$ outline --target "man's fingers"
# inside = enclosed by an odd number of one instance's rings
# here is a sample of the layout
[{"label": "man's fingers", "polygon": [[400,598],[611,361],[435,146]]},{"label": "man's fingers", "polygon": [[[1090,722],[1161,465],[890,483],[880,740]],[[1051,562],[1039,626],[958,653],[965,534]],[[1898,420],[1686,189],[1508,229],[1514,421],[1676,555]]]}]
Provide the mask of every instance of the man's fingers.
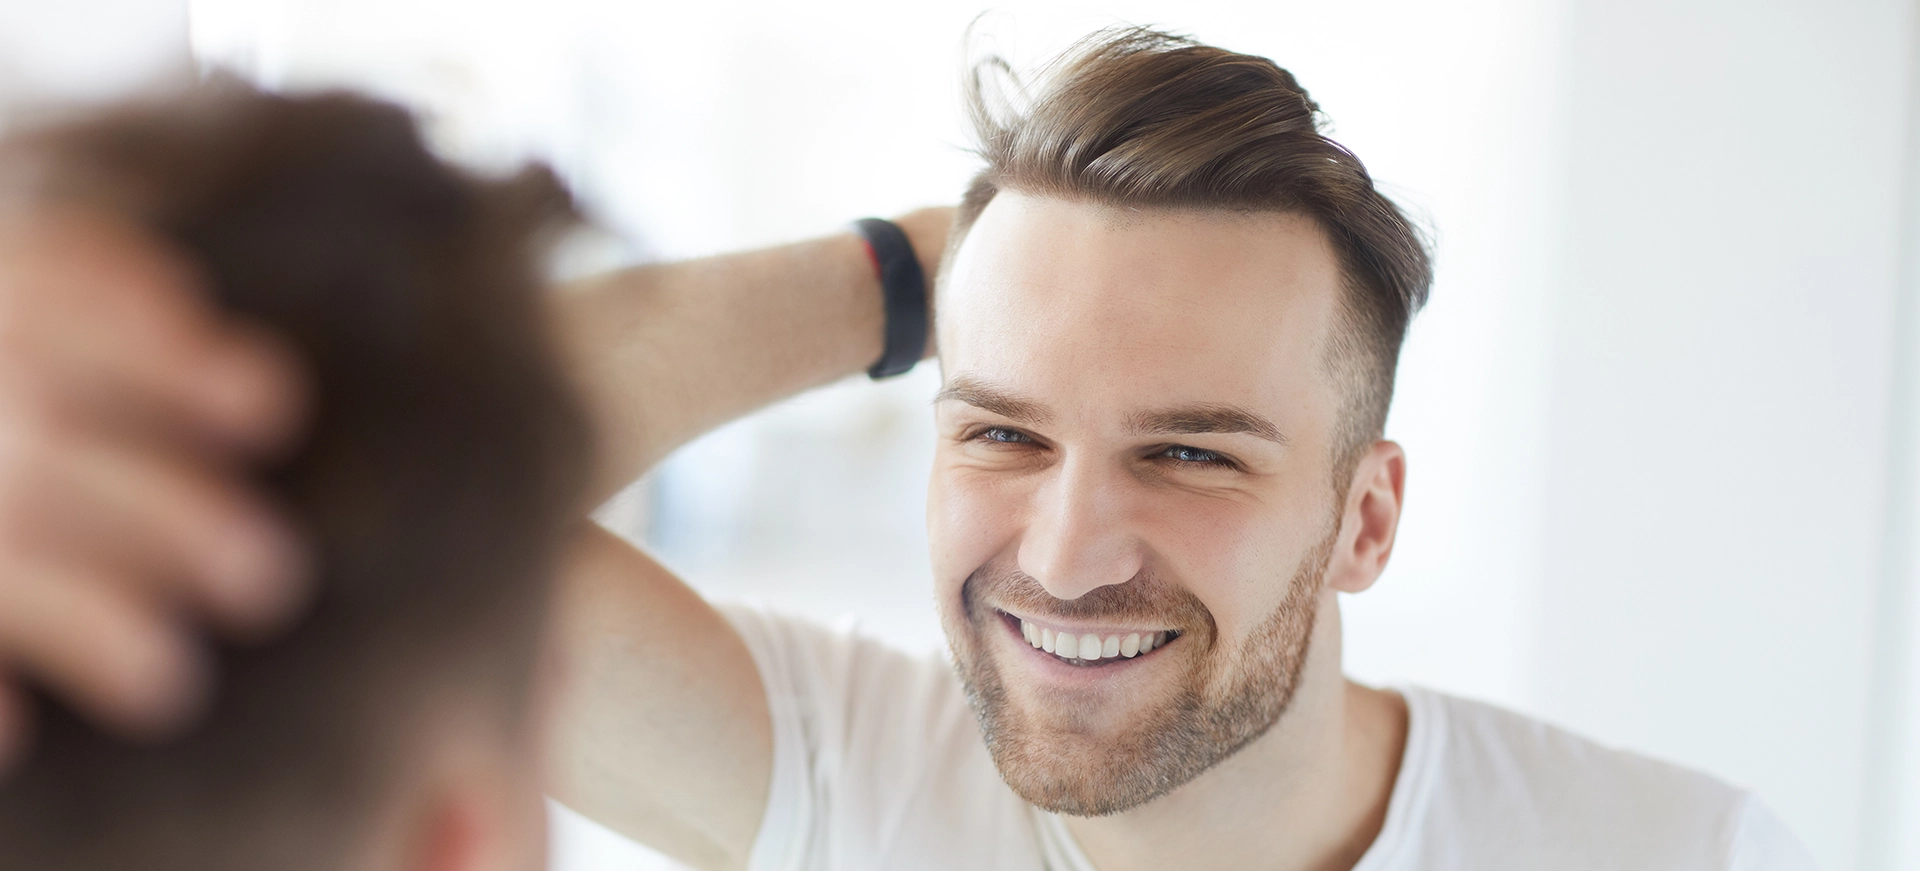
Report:
[{"label": "man's fingers", "polygon": [[179,724],[200,706],[210,674],[190,620],[205,616],[236,634],[258,636],[285,620],[304,598],[304,557],[274,511],[252,492],[246,465],[289,448],[302,422],[305,386],[291,351],[266,332],[236,322],[218,307],[204,279],[156,237],[110,212],[0,197],[0,756],[25,737],[27,684],[40,685],[107,726],[138,736]]},{"label": "man's fingers", "polygon": [[209,344],[209,359],[200,365],[209,375],[200,390],[209,416],[221,420],[217,431],[226,435],[230,446],[257,455],[279,454],[289,448],[305,422],[306,392],[296,354],[279,337],[266,330],[243,324],[230,324],[223,328],[220,342]]},{"label": "man's fingers", "polygon": [[146,346],[140,353],[116,352],[99,342],[89,347],[76,344],[64,349],[72,357],[62,362],[64,405],[107,426],[131,433],[145,431],[158,440],[170,440],[254,458],[284,454],[303,421],[305,391],[293,353],[274,334],[240,324],[195,324],[142,337]]},{"label": "man's fingers", "polygon": [[189,636],[164,618],[165,611],[106,580],[64,567],[50,567],[16,572],[0,579],[0,635],[8,646],[3,655],[29,677],[55,689],[62,698],[110,728],[132,737],[159,736],[183,725],[204,703],[209,676],[203,652],[187,640]]},{"label": "man's fingers", "polygon": [[131,414],[168,419],[174,426],[221,445],[256,451],[275,449],[294,431],[301,402],[299,377],[289,355],[265,334],[228,324],[191,269],[138,229],[110,217],[45,209],[26,220],[0,218],[0,360],[10,381],[28,383],[22,393],[63,397],[69,404],[126,417]]},{"label": "man's fingers", "polygon": [[0,503],[15,499],[11,511],[0,511],[0,524],[16,535],[9,547],[23,560],[88,564],[125,587],[174,606],[190,605],[229,631],[249,639],[277,627],[298,608],[306,591],[305,553],[268,504],[222,466],[197,462],[158,445],[77,438],[54,454],[31,478],[20,476],[0,491]]}]

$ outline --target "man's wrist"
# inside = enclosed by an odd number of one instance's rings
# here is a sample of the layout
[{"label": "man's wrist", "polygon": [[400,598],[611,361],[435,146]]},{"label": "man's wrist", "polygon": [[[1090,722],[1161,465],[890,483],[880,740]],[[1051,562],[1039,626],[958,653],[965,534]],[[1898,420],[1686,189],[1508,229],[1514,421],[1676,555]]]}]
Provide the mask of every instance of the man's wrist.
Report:
[{"label": "man's wrist", "polygon": [[854,222],[855,231],[862,237],[880,282],[884,306],[883,351],[868,369],[869,378],[879,380],[907,373],[924,357],[928,343],[928,283],[925,272],[911,242],[898,224],[884,219],[866,218]]},{"label": "man's wrist", "polygon": [[942,265],[955,208],[948,206],[922,208],[891,219],[906,235],[920,263],[925,279],[928,323],[926,348],[921,359],[933,354],[935,349],[934,320],[939,271]]}]

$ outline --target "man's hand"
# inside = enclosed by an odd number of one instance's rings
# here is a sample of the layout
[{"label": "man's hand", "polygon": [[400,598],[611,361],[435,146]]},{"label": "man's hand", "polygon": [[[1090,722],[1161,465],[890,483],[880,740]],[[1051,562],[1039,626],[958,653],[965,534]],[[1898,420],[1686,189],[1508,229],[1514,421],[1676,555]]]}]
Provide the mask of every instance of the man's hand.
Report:
[{"label": "man's hand", "polygon": [[196,621],[206,621],[230,637],[255,637],[284,621],[302,600],[304,560],[291,533],[244,476],[247,465],[288,447],[300,422],[303,397],[296,367],[285,348],[219,314],[190,268],[137,228],[106,215],[41,204],[0,204],[0,768],[24,747],[29,720],[27,685],[43,687],[107,727],[134,737],[156,735],[183,724],[198,708],[210,682]]}]

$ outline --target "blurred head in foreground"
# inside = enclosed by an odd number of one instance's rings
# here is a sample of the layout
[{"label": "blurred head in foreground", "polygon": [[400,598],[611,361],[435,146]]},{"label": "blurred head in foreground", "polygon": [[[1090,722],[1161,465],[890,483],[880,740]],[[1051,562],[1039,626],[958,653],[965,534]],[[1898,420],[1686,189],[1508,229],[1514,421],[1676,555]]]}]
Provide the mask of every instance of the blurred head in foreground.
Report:
[{"label": "blurred head in foreground", "polygon": [[316,402],[306,442],[265,480],[307,531],[319,565],[315,607],[296,629],[272,644],[221,651],[221,685],[212,713],[192,733],[158,746],[111,739],[49,702],[32,758],[0,786],[0,869],[151,871],[363,868],[453,871],[539,867],[545,850],[538,764],[537,664],[551,573],[586,458],[585,427],[560,372],[537,301],[539,242],[571,217],[567,196],[549,174],[536,170],[505,181],[479,181],[432,158],[401,110],[341,94],[285,99],[220,80],[168,101],[142,103],[19,134],[0,145],[0,184],[113,210],[150,229],[193,261],[221,307],[281,332],[303,355]]}]

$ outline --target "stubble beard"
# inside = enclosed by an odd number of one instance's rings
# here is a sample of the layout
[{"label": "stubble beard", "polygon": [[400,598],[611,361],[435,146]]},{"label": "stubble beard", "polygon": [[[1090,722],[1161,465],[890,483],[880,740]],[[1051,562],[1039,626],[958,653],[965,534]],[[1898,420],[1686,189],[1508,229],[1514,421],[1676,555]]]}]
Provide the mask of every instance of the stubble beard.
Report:
[{"label": "stubble beard", "polygon": [[[1289,580],[1284,598],[1237,650],[1223,652],[1212,617],[1193,595],[1147,575],[1067,601],[1051,598],[1030,576],[986,566],[967,579],[961,595],[961,613],[948,616],[948,633],[956,670],[978,720],[987,747],[1004,780],[1021,798],[1046,811],[1077,816],[1104,816],[1137,808],[1184,785],[1264,734],[1284,715],[1297,689],[1306,660],[1324,574],[1337,537],[1337,524],[1302,560]],[[981,603],[988,592],[1000,604],[1043,615],[1106,620],[1124,625],[1175,625],[1184,631],[1183,641],[1203,649],[1183,651],[1192,665],[1167,693],[1129,708],[1129,727],[1091,747],[1067,734],[1042,728],[1033,715],[1013,702],[985,640],[986,632],[1001,631],[995,610]]]}]

